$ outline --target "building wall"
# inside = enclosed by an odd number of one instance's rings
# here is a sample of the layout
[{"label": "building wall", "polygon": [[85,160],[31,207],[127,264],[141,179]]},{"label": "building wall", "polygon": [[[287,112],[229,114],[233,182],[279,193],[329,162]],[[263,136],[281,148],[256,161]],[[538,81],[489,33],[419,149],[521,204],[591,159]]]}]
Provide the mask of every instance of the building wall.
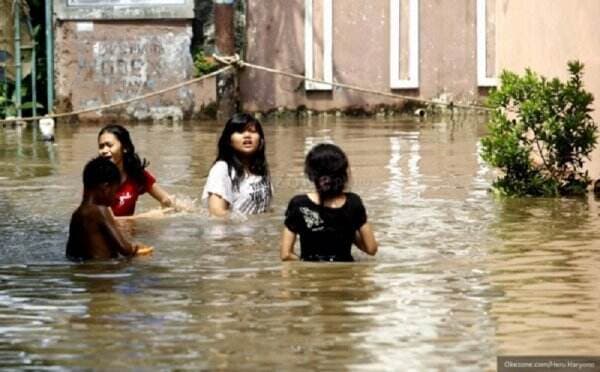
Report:
[{"label": "building wall", "polygon": [[[479,89],[477,74],[476,0],[418,0],[419,42],[418,68],[419,78],[418,88],[392,89],[390,82],[390,54],[391,0],[352,0],[340,1],[332,0],[332,73],[333,81],[381,91],[428,98],[444,96],[456,102],[470,102],[478,99],[486,91]],[[306,74],[305,57],[308,50],[305,46],[305,30],[306,0],[249,0],[247,6],[246,61],[299,74]],[[316,110],[331,110],[356,106],[372,110],[382,103],[388,105],[403,105],[401,100],[340,89],[306,91],[302,81],[250,69],[246,69],[241,78],[241,95],[245,110],[267,111],[283,107],[292,109],[302,106]],[[326,0],[312,0],[314,40],[313,45],[315,78],[325,77],[323,16]],[[400,77],[408,78],[409,44],[407,34],[412,21],[409,16],[409,0],[400,0],[400,11],[399,64]],[[488,0],[488,11],[485,22],[488,26],[488,64],[493,67],[494,53],[494,16],[494,1]]]},{"label": "building wall", "polygon": [[[585,63],[584,76],[585,88],[593,93],[597,100],[600,96],[600,40],[596,31],[597,17],[600,13],[600,2],[596,0],[580,0],[576,2],[565,0],[529,0],[525,1],[513,0],[497,0],[496,8],[497,44],[496,49],[498,70],[505,69],[521,73],[528,67],[545,76],[567,79],[567,61],[577,59]],[[590,165],[590,175],[595,178],[600,177],[600,151],[595,151],[592,155],[592,161]],[[600,113],[596,110],[592,115],[598,123],[600,119]],[[598,102],[593,106],[598,107]]]},{"label": "building wall", "polygon": [[[116,7],[112,9],[108,6],[68,7],[64,1],[58,1],[55,37],[55,85],[57,106],[56,111],[66,112],[95,107],[128,99],[156,91],[193,78],[194,68],[190,50],[192,35],[192,20],[186,17],[193,16],[193,4],[190,0],[181,1],[181,5],[172,8],[158,5],[139,8]],[[216,86],[214,78],[184,87],[165,94],[122,106],[82,115],[79,119],[106,121],[116,118],[127,119],[159,119],[172,116],[188,117],[200,114],[216,101]],[[84,2],[109,3],[102,0],[69,0],[78,4]],[[163,0],[150,0],[145,3],[159,3]],[[174,19],[163,19],[171,13]],[[140,19],[121,19],[128,14],[130,18]],[[125,3],[129,0],[118,0]]]}]

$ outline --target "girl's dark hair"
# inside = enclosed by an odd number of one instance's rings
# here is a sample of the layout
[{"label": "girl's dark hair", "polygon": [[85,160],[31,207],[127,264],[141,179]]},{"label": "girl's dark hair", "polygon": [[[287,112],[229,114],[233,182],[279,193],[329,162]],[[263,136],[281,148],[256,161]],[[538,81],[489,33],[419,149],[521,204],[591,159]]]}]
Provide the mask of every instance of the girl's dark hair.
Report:
[{"label": "girl's dark hair", "polygon": [[249,170],[253,174],[265,177],[269,180],[269,171],[265,153],[266,146],[262,127],[259,121],[251,115],[246,113],[236,113],[226,123],[218,143],[218,154],[215,163],[221,160],[227,162],[229,175],[234,169],[234,176],[232,180],[233,190],[239,190],[239,185],[244,176],[244,165],[239,158],[231,145],[231,134],[244,132],[248,127],[253,126],[260,136],[260,144],[250,163]]},{"label": "girl's dark hair", "polygon": [[101,129],[98,135],[98,140],[104,133],[110,133],[114,135],[121,144],[123,153],[123,166],[127,176],[132,178],[141,188],[146,184],[146,180],[144,170],[150,163],[144,158],[142,161],[136,152],[129,133],[123,126],[115,124],[110,124]]},{"label": "girl's dark hair", "polygon": [[338,146],[331,144],[323,143],[315,146],[310,150],[306,157],[305,164],[305,173],[309,180],[314,183],[322,206],[325,200],[327,200],[342,194],[348,180],[348,160],[344,152]]}]

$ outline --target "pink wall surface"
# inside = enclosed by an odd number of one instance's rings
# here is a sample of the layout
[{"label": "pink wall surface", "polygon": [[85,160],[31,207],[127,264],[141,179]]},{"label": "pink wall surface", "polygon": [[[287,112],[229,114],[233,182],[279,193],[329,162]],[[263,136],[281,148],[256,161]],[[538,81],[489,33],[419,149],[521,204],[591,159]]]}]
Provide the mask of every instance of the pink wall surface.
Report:
[{"label": "pink wall surface", "polygon": [[[333,2],[333,81],[375,90],[425,98],[431,98],[446,94],[454,101],[463,103],[478,100],[487,90],[478,88],[477,79],[476,44],[476,0],[421,0],[419,8],[420,38],[419,61],[420,85],[418,89],[390,89],[390,0],[347,0]],[[305,0],[249,0],[247,18],[247,51],[246,60],[252,63],[304,75],[304,30]],[[320,111],[342,109],[352,106],[358,106],[375,111],[379,104],[402,106],[403,100],[359,93],[337,88],[330,91],[305,92],[302,80],[297,80],[247,68],[241,77],[241,98],[247,111],[268,111],[280,108],[294,109],[301,106]],[[313,0],[315,5],[315,30],[316,60],[320,57],[322,50],[322,24],[321,11],[323,0]],[[407,53],[405,45],[401,51],[401,60]],[[401,9],[406,10],[408,1],[403,0]],[[315,67],[316,73],[322,69],[319,65]],[[493,17],[489,17],[489,21],[493,27]],[[491,55],[493,60],[493,48],[489,46]],[[400,19],[405,22],[409,19],[404,16]]]},{"label": "pink wall surface", "polygon": [[[600,99],[600,40],[598,36],[597,19],[600,14],[600,0],[579,0],[575,1],[563,0],[497,0],[496,7],[496,49],[498,70],[506,69],[522,74],[525,68],[529,67],[538,73],[548,77],[568,78],[567,61],[577,59],[585,63],[584,76],[585,88],[594,94],[596,99]],[[592,155],[592,161],[589,165],[590,175],[594,178],[600,177],[600,150],[596,150]],[[600,114],[597,110],[593,115],[596,121],[600,121]],[[598,107],[597,101],[594,107]]]}]

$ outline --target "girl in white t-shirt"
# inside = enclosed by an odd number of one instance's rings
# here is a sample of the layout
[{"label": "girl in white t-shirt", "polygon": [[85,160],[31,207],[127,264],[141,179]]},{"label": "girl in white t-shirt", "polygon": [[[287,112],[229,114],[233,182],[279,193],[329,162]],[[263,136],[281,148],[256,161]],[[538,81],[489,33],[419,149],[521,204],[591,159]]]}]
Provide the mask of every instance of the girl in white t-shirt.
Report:
[{"label": "girl in white t-shirt", "polygon": [[209,173],[202,195],[202,200],[208,208],[210,214],[219,217],[225,217],[232,211],[244,214],[253,214],[265,212],[269,206],[272,198],[272,191],[267,161],[265,155],[265,141],[263,129],[259,121],[251,115],[244,113],[237,113],[230,118],[224,128],[218,143],[218,155]]}]

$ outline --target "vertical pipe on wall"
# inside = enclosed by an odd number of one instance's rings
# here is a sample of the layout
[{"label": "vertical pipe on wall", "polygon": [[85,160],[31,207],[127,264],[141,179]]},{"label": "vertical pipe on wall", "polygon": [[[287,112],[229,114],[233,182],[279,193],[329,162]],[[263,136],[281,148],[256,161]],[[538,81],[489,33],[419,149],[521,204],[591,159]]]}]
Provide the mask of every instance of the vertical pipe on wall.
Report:
[{"label": "vertical pipe on wall", "polygon": [[15,51],[14,56],[16,75],[15,76],[15,100],[16,112],[18,118],[22,117],[21,100],[21,94],[22,72],[21,49],[20,11],[20,4],[19,0],[13,1],[14,23],[14,47]]},{"label": "vertical pipe on wall", "polygon": [[[235,54],[234,6],[234,0],[214,0],[215,38],[216,50],[216,54],[223,56],[231,56]],[[236,110],[238,105],[237,88],[237,72],[233,71],[228,71],[217,76],[217,119],[221,121],[228,119]]]},{"label": "vertical pipe on wall", "polygon": [[215,33],[215,39],[217,54],[224,56],[230,56],[235,54],[234,14],[234,0],[214,0]]},{"label": "vertical pipe on wall", "polygon": [[53,61],[54,55],[53,30],[52,3],[53,0],[45,0],[45,31],[46,53],[46,64],[47,108],[48,113],[53,112],[54,94],[54,65]]}]

